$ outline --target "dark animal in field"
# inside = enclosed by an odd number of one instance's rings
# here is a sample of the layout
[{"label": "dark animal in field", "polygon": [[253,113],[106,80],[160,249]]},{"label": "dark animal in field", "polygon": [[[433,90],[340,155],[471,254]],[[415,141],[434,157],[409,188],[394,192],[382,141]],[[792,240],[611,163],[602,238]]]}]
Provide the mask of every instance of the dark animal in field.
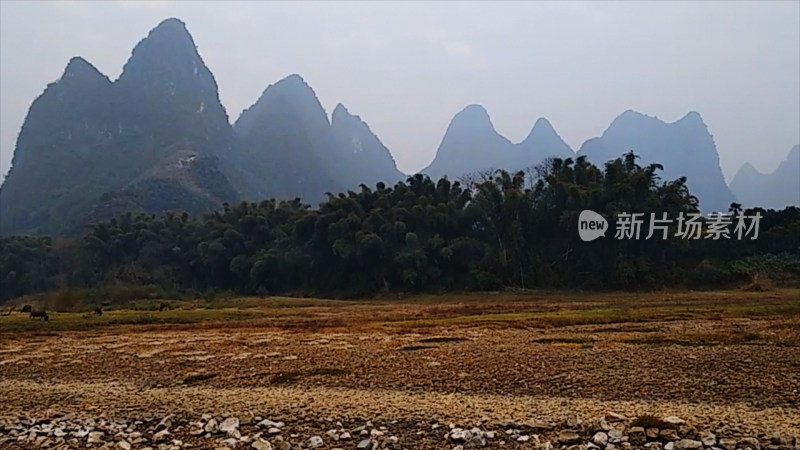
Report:
[{"label": "dark animal in field", "polygon": [[102,308],[103,307],[106,307],[111,306],[111,302],[109,301],[108,301],[101,303]]},{"label": "dark animal in field", "polygon": [[159,311],[161,312],[169,309],[169,305],[166,303],[163,302],[159,304]]},{"label": "dark animal in field", "polygon": [[44,321],[49,321],[49,316],[47,312],[46,312],[44,308],[32,308],[30,311],[30,318],[39,318]]},{"label": "dark animal in field", "polygon": [[27,313],[31,312],[32,308],[32,305],[28,304],[24,304],[20,311],[20,312],[24,313],[28,312]]},{"label": "dark animal in field", "polygon": [[103,313],[102,308],[103,307],[97,307],[92,310],[99,316],[102,316]]},{"label": "dark animal in field", "polygon": [[8,312],[1,314],[4,316],[8,316],[12,313],[16,306],[17,305],[13,305],[9,308]]}]

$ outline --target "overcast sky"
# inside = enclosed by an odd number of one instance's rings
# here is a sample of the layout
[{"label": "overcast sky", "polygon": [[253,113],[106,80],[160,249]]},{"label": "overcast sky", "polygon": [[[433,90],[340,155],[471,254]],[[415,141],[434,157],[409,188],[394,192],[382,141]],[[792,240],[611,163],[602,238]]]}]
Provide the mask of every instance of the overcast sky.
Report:
[{"label": "overcast sky", "polygon": [[201,55],[214,74],[231,121],[255,101],[266,86],[291,73],[300,73],[314,89],[329,114],[338,101],[362,117],[390,150],[402,171],[414,172],[429,164],[452,116],[470,102],[485,105],[497,130],[516,143],[525,137],[538,117],[547,117],[567,143],[577,150],[585,140],[600,135],[615,117],[628,108],[672,122],[693,109],[701,113],[715,139],[728,181],[746,160],[762,171],[772,171],[800,139],[800,2],[723,2],[631,1],[618,3],[544,2],[281,3],[275,2],[44,2],[1,1],[0,6],[0,174],[8,171],[17,135],[31,102],[61,74],[70,57],[81,55],[113,80],[117,78],[134,45],[164,18],[177,17],[186,22]]}]

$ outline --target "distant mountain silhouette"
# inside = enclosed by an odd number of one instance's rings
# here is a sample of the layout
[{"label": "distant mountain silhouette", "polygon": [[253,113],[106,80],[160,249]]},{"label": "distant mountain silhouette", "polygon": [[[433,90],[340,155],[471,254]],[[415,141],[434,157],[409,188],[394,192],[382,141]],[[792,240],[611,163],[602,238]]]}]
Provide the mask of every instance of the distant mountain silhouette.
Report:
[{"label": "distant mountain silhouette", "polygon": [[780,209],[787,206],[800,206],[800,144],[790,150],[785,160],[772,172],[768,174],[759,173],[751,164],[746,163],[741,167],[732,180],[730,186],[738,201],[745,207],[761,206],[767,208]]},{"label": "distant mountain silhouette", "polygon": [[252,158],[251,167],[258,168],[264,181],[259,192],[263,197],[270,196],[281,198],[299,197],[308,202],[319,202],[326,191],[336,192],[342,188],[328,161],[335,153],[333,136],[327,116],[315,93],[299,75],[291,75],[266,88],[255,104],[243,111],[233,127],[240,137],[246,153]]},{"label": "distant mountain silhouette", "polygon": [[333,162],[337,172],[342,179],[342,183],[348,188],[354,188],[361,183],[371,187],[380,182],[390,185],[407,177],[397,169],[396,164],[390,152],[359,116],[351,114],[344,105],[338,103],[332,114],[331,126],[336,148],[338,152],[337,156]]},{"label": "distant mountain silhouette", "polygon": [[470,105],[455,115],[448,127],[432,163],[421,172],[434,178],[447,175],[455,179],[463,175],[487,169],[519,170],[539,163],[548,157],[569,157],[575,155],[569,146],[561,139],[547,120],[542,118],[538,120],[525,140],[518,144],[514,144],[496,131],[485,108],[479,105]]},{"label": "distant mountain silhouette", "polygon": [[312,88],[298,75],[292,75],[267,88],[256,103],[244,111],[233,126],[240,137],[244,151],[251,159],[251,167],[259,167],[266,182],[259,193],[279,198],[300,198],[312,204],[322,200],[326,192],[334,193],[355,188],[363,182],[370,186],[379,181],[391,184],[403,178],[389,152],[358,116],[351,115],[343,105],[338,104],[333,113],[331,123]]},{"label": "distant mountain silhouette", "polygon": [[686,175],[688,188],[700,201],[700,208],[705,211],[727,211],[734,197],[725,182],[719,163],[719,156],[713,139],[699,113],[691,112],[676,122],[666,123],[658,119],[628,109],[617,117],[600,137],[591,139],[585,142],[578,152],[578,156],[586,155],[588,159],[596,164],[602,164],[632,150],[641,157],[643,163],[658,162],[664,166],[662,178],[671,180]]},{"label": "distant mountain silhouette", "polygon": [[[106,115],[112,85],[108,79],[82,58],[73,58],[69,62],[62,76],[55,82],[50,84],[31,106],[17,140],[17,147],[12,160],[12,167],[0,189],[0,224],[3,230],[25,230],[61,221],[73,210],[87,211],[92,201],[91,197],[99,185],[118,187],[124,183],[119,174],[126,164],[113,153],[113,134]],[[109,170],[100,173],[94,168],[99,165],[107,166]]]},{"label": "distant mountain silhouette", "polygon": [[[79,229],[90,220],[109,217],[128,210],[154,212],[179,206],[192,212],[200,212],[217,206],[223,201],[236,201],[239,195],[226,183],[218,165],[219,156],[230,149],[233,137],[224,109],[218,99],[215,80],[195,50],[194,44],[183,23],[176,19],[168,19],[157,26],[135,47],[118,80],[112,83],[81,57],[71,59],[61,78],[50,85],[31,107],[18,140],[11,169],[0,191],[0,230],[53,232]],[[186,165],[176,166],[177,155],[183,155]]]},{"label": "distant mountain silhouette", "polygon": [[119,78],[113,83],[83,58],[71,58],[62,76],[48,87],[32,104],[18,138],[11,169],[0,190],[0,232],[78,233],[89,223],[128,211],[154,213],[170,210],[184,210],[196,214],[219,208],[224,203],[245,199],[257,201],[270,197],[289,199],[298,197],[311,204],[323,199],[325,191],[335,192],[380,179],[391,183],[402,177],[388,151],[357,116],[352,116],[341,106],[332,127],[313,90],[296,74],[267,88],[261,98],[238,119],[235,132],[219,99],[217,84],[199,54],[185,24],[177,19],[167,19],[154,28],[134,49]]},{"label": "distant mountain silhouette", "polygon": [[[240,114],[233,127],[219,97],[215,78],[203,61],[184,23],[175,18],[163,21],[136,45],[119,78],[114,83],[83,58],[71,58],[60,78],[49,85],[31,105],[17,140],[11,168],[0,189],[0,232],[76,233],[92,222],[127,212],[155,213],[179,209],[198,214],[218,208],[227,201],[299,198],[315,207],[326,195],[381,182],[390,185],[404,178],[387,148],[360,117],[350,113],[344,105],[337,104],[329,118],[313,90],[299,75],[291,75],[267,87],[256,102]],[[726,210],[734,198],[724,181],[714,141],[700,115],[692,112],[673,124],[629,110],[615,119],[602,136],[586,141],[578,153],[600,165],[633,149],[644,161],[664,164],[663,178],[687,177],[691,192],[699,197],[703,210]],[[455,178],[487,169],[520,170],[552,157],[564,158],[577,156],[545,118],[538,119],[526,138],[516,145],[496,131],[486,110],[481,105],[469,105],[453,117],[431,164],[422,171],[435,179],[444,175]],[[760,175],[749,165],[742,168],[732,184],[744,203],[770,205],[797,204],[798,147],[773,175]]]},{"label": "distant mountain silhouette", "polygon": [[543,118],[539,118],[529,134],[518,146],[522,154],[522,159],[516,163],[518,167],[524,167],[531,164],[531,161],[541,161],[550,157],[556,157],[561,158],[574,157],[575,153],[569,145],[564,142],[547,119]]}]

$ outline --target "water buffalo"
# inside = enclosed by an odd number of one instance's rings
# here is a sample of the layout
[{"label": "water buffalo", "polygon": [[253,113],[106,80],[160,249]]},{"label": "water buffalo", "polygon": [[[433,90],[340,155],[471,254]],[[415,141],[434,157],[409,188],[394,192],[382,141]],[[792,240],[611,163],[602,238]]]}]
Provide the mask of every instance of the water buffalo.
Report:
[{"label": "water buffalo", "polygon": [[49,321],[49,316],[48,314],[43,307],[39,307],[35,308],[30,309],[30,318],[39,318],[44,321]]},{"label": "water buffalo", "polygon": [[22,313],[30,313],[32,309],[32,305],[28,304],[24,304],[20,311]]}]

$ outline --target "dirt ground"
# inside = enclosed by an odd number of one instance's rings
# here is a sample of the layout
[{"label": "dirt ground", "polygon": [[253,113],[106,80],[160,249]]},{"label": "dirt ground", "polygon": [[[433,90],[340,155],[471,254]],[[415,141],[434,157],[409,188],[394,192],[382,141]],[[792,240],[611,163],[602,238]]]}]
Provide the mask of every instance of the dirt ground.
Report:
[{"label": "dirt ground", "polygon": [[306,302],[248,299],[226,306],[245,313],[216,320],[213,311],[194,321],[198,313],[188,307],[163,313],[153,312],[108,311],[101,317],[53,313],[50,322],[38,322],[17,313],[0,318],[0,416],[45,417],[55,414],[118,417],[216,413],[271,417],[287,421],[378,420],[400,423],[440,421],[446,423],[560,422],[575,417],[585,421],[612,411],[633,418],[647,414],[679,417],[696,424],[724,423],[744,433],[786,433],[800,436],[800,290],[780,290],[767,293],[718,292],[708,293],[592,294],[517,293],[454,295],[351,302]]}]

